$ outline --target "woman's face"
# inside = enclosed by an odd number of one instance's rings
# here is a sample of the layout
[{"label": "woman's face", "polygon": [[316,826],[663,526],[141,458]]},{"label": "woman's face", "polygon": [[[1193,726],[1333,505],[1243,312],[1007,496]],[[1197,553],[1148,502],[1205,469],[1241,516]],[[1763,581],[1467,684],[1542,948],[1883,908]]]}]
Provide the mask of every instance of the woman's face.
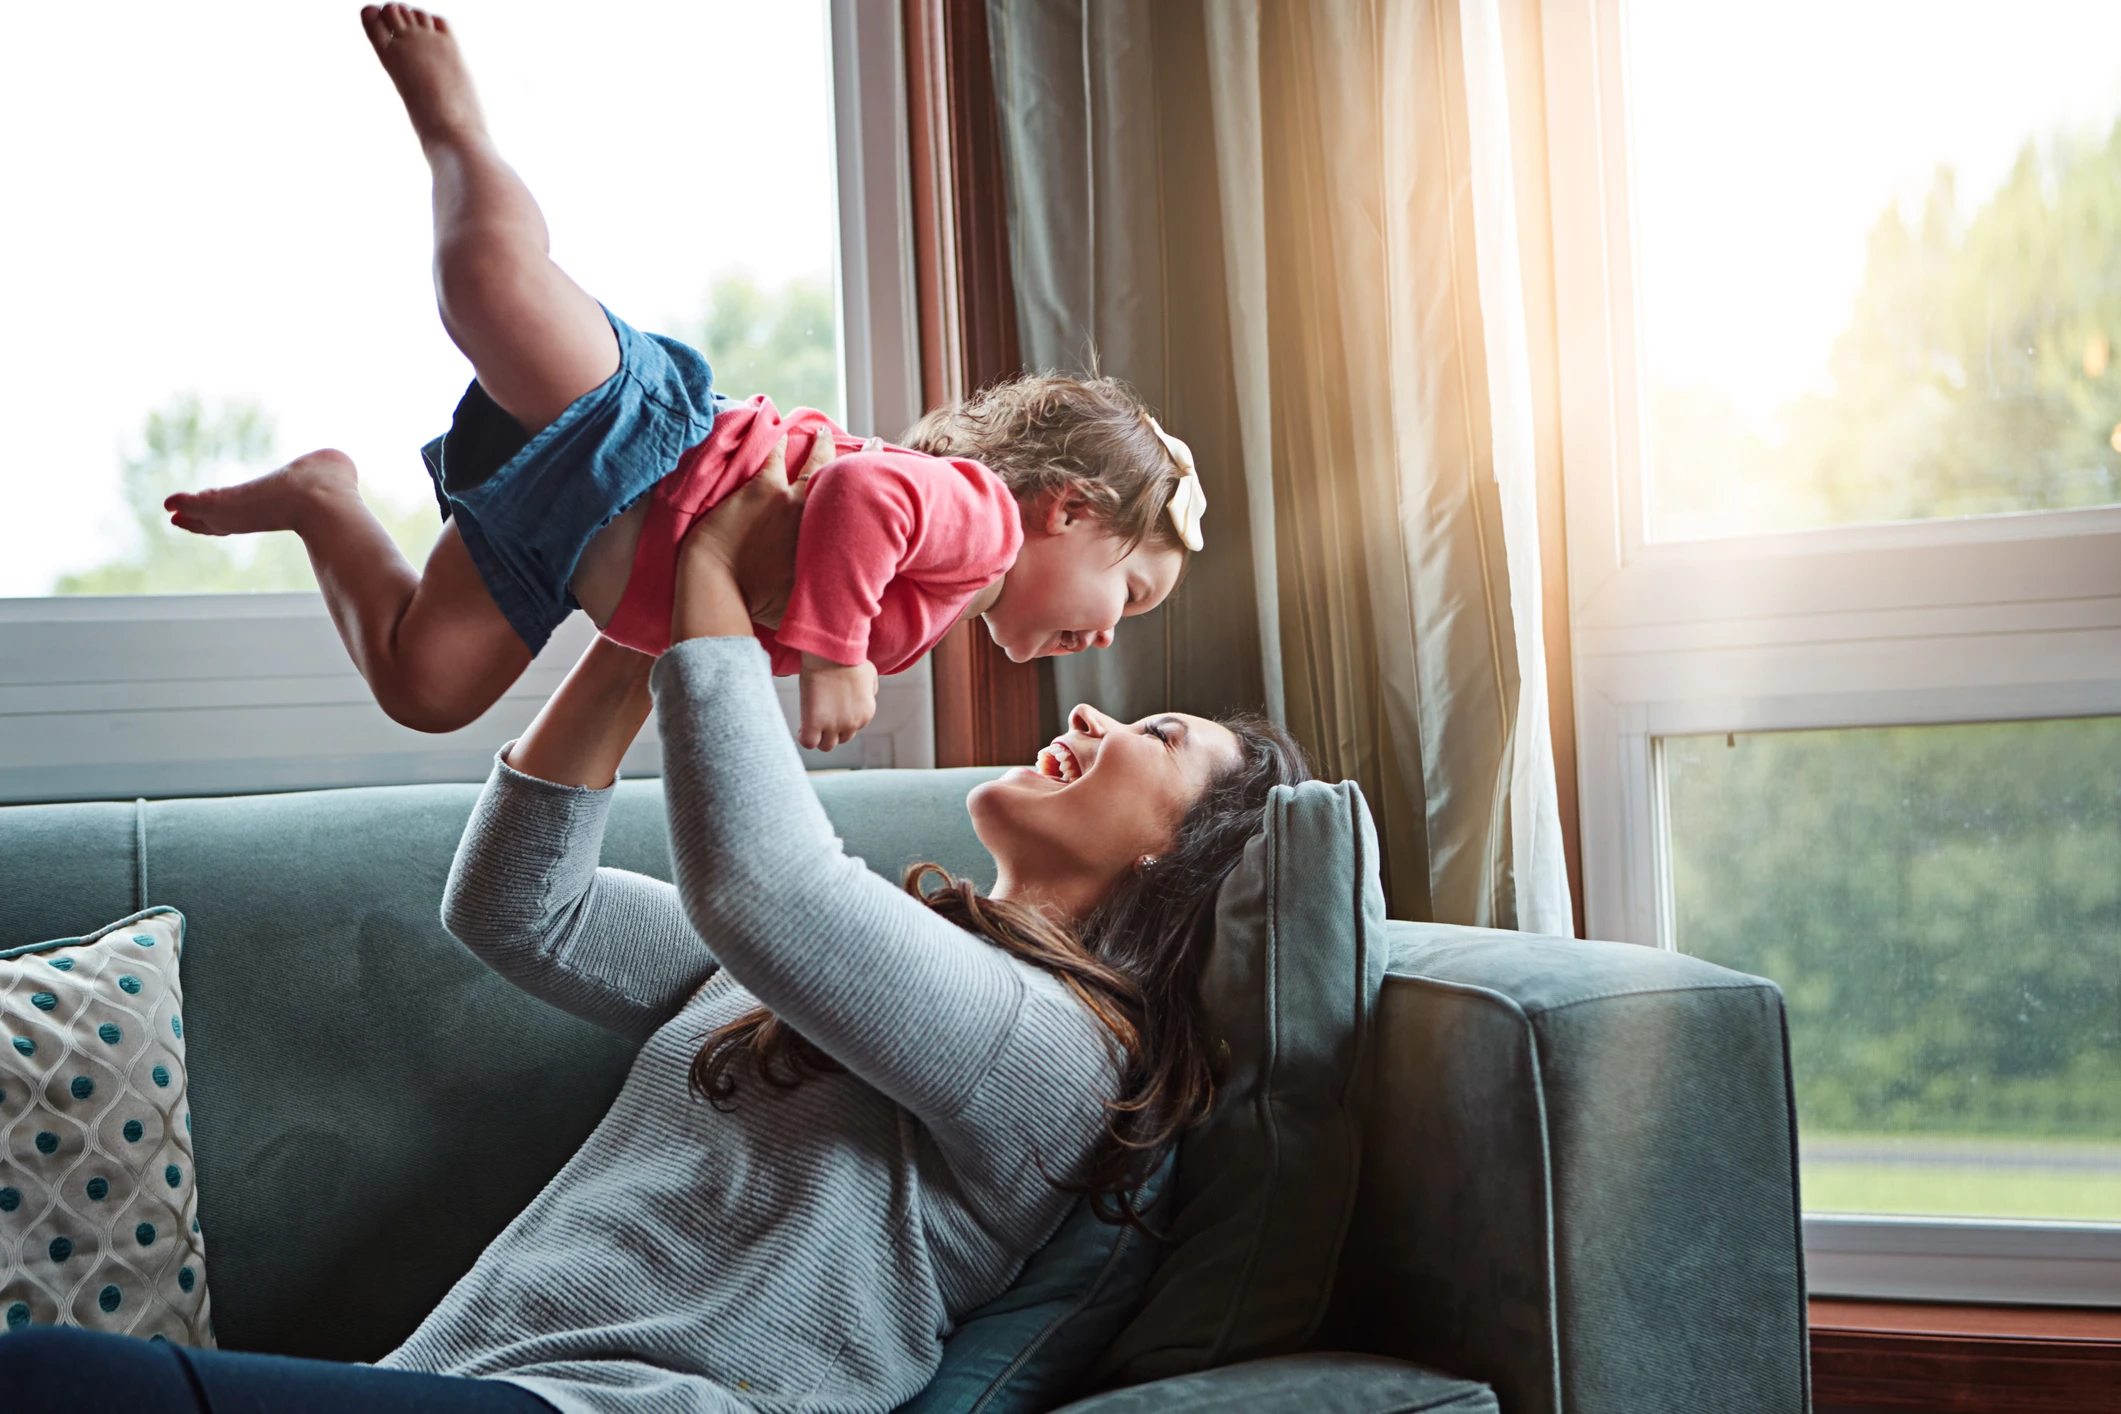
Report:
[{"label": "woman's face", "polygon": [[1234,733],[1219,724],[1181,713],[1158,714],[1130,724],[1116,721],[1085,704],[1071,711],[1068,730],[1040,753],[1036,766],[1017,768],[974,789],[968,802],[976,832],[998,862],[999,876],[994,895],[1057,905],[1068,917],[1082,918],[1146,856],[1157,856],[1172,848],[1185,815],[1217,776],[1241,763],[1241,751]]}]

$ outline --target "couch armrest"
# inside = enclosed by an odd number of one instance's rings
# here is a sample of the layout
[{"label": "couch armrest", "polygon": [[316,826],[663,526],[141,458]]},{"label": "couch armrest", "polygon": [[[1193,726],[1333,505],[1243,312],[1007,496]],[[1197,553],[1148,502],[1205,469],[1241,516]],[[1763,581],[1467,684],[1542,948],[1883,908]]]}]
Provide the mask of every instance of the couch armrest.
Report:
[{"label": "couch armrest", "polygon": [[1055,1414],[1498,1414],[1495,1396],[1488,1388],[1385,1357],[1341,1352],[1313,1352],[1243,1362],[1188,1375],[1174,1376],[1107,1392],[1067,1405]]},{"label": "couch armrest", "polygon": [[1797,1414],[1808,1407],[1807,1329],[1788,1056],[1781,993],[1772,983],[1654,948],[1395,922],[1380,1007],[1361,1189],[1324,1342],[1420,1362],[1491,1383],[1511,1414]]}]

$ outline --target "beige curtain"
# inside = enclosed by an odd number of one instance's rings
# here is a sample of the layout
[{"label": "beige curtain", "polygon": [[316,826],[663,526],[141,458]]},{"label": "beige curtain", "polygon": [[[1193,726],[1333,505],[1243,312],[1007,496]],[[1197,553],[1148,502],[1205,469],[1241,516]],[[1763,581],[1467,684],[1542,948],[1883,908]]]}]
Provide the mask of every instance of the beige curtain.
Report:
[{"label": "beige curtain", "polygon": [[[1100,327],[1107,370],[1141,381],[1152,397],[1181,383],[1227,383],[1213,427],[1171,416],[1178,435],[1209,439],[1231,459],[1210,482],[1209,561],[1225,557],[1214,600],[1173,607],[1209,641],[1235,623],[1252,641],[1259,700],[1311,749],[1325,775],[1357,779],[1380,821],[1394,915],[1567,934],[1571,925],[1548,728],[1542,647],[1531,384],[1511,187],[1509,113],[1497,0],[989,0],[1011,193],[1020,321],[1030,362],[1072,366]],[[1089,687],[1145,695],[1152,685],[1121,662],[1063,666]],[[1195,305],[1205,275],[1220,287],[1220,311],[1173,326],[1172,304]],[[1162,688],[1186,687],[1166,666]]]}]

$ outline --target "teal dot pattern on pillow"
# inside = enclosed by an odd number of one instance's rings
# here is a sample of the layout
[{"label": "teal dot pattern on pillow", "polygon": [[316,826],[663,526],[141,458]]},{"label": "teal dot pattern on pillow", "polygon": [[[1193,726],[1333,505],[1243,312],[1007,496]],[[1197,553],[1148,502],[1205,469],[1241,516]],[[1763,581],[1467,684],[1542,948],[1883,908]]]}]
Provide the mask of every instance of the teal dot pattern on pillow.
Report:
[{"label": "teal dot pattern on pillow", "polygon": [[179,965],[184,945],[184,920],[175,910],[157,907],[84,936],[0,950],[0,1117],[0,1308],[9,1330],[56,1323],[210,1348],[214,1343],[194,1174]]}]

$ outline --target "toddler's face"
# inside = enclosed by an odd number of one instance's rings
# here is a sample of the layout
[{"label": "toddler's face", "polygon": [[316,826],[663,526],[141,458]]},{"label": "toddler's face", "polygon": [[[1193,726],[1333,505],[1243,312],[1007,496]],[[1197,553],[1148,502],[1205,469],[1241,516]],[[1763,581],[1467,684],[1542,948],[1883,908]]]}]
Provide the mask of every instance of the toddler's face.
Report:
[{"label": "toddler's face", "polygon": [[1184,562],[1178,550],[1144,541],[1131,549],[1078,507],[1056,503],[1043,515],[1026,514],[1024,547],[1006,576],[1000,596],[983,617],[993,639],[1016,663],[1108,645],[1121,618],[1149,611],[1162,602],[1176,584]]}]

